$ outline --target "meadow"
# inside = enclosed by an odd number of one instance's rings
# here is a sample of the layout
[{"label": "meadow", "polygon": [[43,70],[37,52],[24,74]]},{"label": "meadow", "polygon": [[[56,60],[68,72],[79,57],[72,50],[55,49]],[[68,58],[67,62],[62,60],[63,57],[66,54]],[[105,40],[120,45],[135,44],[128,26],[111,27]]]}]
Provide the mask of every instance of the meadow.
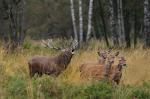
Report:
[{"label": "meadow", "polygon": [[[51,76],[44,75],[40,77],[35,76],[32,80],[29,75],[28,63],[27,63],[30,58],[35,55],[56,55],[61,52],[39,46],[41,45],[35,42],[28,41],[24,43],[23,49],[18,50],[11,53],[6,54],[2,47],[0,47],[0,99],[150,99],[150,71],[149,73],[150,67],[150,49],[143,49],[140,44],[137,48],[125,49],[117,48],[119,49],[113,49],[113,52],[120,51],[121,55],[125,57],[127,61],[127,66],[123,70],[123,74],[120,85],[116,86],[110,84],[102,81],[92,81],[94,80],[89,81],[85,80],[80,77],[79,66],[84,63],[89,62],[96,62],[98,58],[97,52],[97,48],[100,47],[107,50],[107,48],[104,43],[100,43],[99,41],[91,41],[89,45],[84,48],[77,50],[67,69],[57,78],[49,77]],[[61,41],[57,41],[58,45],[60,45]]]}]

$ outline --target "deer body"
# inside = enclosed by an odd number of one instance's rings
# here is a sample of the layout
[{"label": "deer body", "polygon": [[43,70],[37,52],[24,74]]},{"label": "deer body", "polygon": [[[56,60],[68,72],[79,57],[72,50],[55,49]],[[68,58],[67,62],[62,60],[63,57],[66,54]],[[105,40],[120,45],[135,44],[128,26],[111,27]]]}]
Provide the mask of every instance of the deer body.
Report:
[{"label": "deer body", "polygon": [[56,56],[35,56],[28,61],[30,76],[32,77],[36,74],[34,73],[38,73],[40,75],[45,74],[57,76],[63,71],[65,70],[70,62],[73,55],[71,51],[64,51],[66,52],[62,52],[60,55]]},{"label": "deer body", "polygon": [[94,64],[91,66],[89,66],[85,68],[81,71],[81,77],[88,78],[93,78],[98,80],[102,80],[104,78],[108,78],[109,77],[109,73],[112,65],[114,62],[113,61],[115,60],[110,60],[110,62],[109,62],[105,65],[101,64],[103,65],[99,64],[95,65]]},{"label": "deer body", "polygon": [[110,81],[112,81],[114,83],[119,84],[122,76],[122,70],[123,66],[126,66],[125,60],[126,61],[122,56],[121,59],[119,61],[118,65],[115,66],[111,68],[110,77]]},{"label": "deer body", "polygon": [[79,68],[79,70],[81,73],[81,77],[89,76],[92,75],[90,76],[95,75],[96,75],[98,74],[92,74],[95,72],[96,73],[96,70],[96,69],[93,69],[96,68],[97,68],[97,69],[98,70],[102,71],[103,67],[105,64],[105,63],[107,56],[107,52],[103,51],[100,49],[99,48],[97,52],[100,57],[99,58],[99,59],[97,63],[86,63],[82,64]]},{"label": "deer body", "polygon": [[[119,61],[118,65],[112,65],[114,64],[115,56],[116,58],[119,54],[119,52],[118,52],[113,55],[109,55],[109,57],[106,56],[109,54],[106,55],[106,54],[101,55],[103,54],[101,53],[99,53],[99,56],[102,56],[102,57],[100,57],[100,61],[99,63],[91,64],[85,64],[81,65],[80,70],[82,79],[83,78],[91,78],[99,80],[105,79],[116,83],[119,84],[122,74],[122,66],[126,65],[125,64],[125,59],[122,57]],[[105,64],[106,59],[107,58],[107,62]],[[106,57],[103,57],[105,55]]]},{"label": "deer body", "polygon": [[[80,71],[81,75],[79,75],[83,78],[94,78],[99,75],[100,75],[98,78],[102,78],[100,77],[102,73],[102,71],[104,67],[105,66],[103,66],[99,64],[85,64],[87,65],[84,64],[80,66],[82,66],[82,70],[80,67]],[[99,74],[100,72],[101,74]],[[84,68],[84,66],[85,66],[85,67]]]}]

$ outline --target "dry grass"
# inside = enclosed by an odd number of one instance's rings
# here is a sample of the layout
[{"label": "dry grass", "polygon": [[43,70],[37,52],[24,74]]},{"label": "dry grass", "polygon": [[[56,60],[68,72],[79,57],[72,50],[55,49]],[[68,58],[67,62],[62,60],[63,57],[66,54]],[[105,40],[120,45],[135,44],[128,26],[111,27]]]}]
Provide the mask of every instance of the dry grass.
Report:
[{"label": "dry grass", "polygon": [[[132,49],[124,50],[120,50],[123,56],[125,56],[127,61],[127,66],[123,71],[123,75],[121,83],[124,84],[140,84],[144,81],[146,81],[150,80],[150,71],[149,73],[150,67],[150,50],[144,50],[140,48],[136,49]],[[28,59],[34,55],[38,54],[43,55],[51,54],[55,54],[57,53],[52,53],[47,49],[40,49],[36,50],[32,49],[28,49],[21,51],[18,55],[17,53],[11,54],[7,54],[7,56],[1,48],[0,51],[0,61],[3,67],[4,65],[5,69],[5,75],[9,75],[20,74],[20,73],[30,80],[29,78],[28,67],[27,63]],[[60,75],[58,79],[61,81],[65,81],[77,84],[78,84],[85,81],[84,80],[80,78],[80,74],[78,68],[81,64],[89,62],[96,62],[98,57],[97,53],[96,53],[98,45],[99,44],[95,44],[92,49],[86,51],[84,50],[77,51],[70,64],[66,71],[64,71],[64,73]]]},{"label": "dry grass", "polygon": [[[31,80],[29,76],[29,71],[27,63],[30,58],[31,57],[35,55],[54,55],[58,54],[58,52],[37,46],[34,46],[29,44],[31,47],[23,49],[18,52],[6,54],[5,53],[1,46],[0,49],[0,79],[1,77],[0,84],[0,99],[4,99],[8,96],[9,92],[5,91],[6,87],[11,88],[11,87],[12,86],[7,86],[7,84],[3,86],[4,83],[8,83],[11,85],[10,78],[8,77],[16,77],[16,75],[21,75],[27,85],[26,86],[27,97],[30,99],[34,99],[35,95],[34,89],[35,90],[33,82],[35,80]],[[112,51],[115,52],[119,50],[122,55],[126,57],[127,63],[127,67],[123,69],[123,76],[121,82],[122,85],[129,85],[127,84],[134,85],[139,85],[143,83],[145,81],[149,81],[150,79],[150,71],[149,73],[150,67],[150,50],[145,50],[140,47],[136,49],[126,49],[120,50],[122,49],[116,49]],[[98,47],[105,48],[105,46],[103,42],[100,47],[98,42],[91,42],[89,47],[86,48],[86,50],[84,49],[76,51],[76,53],[68,67],[56,80],[59,83],[66,82],[75,85],[87,84],[87,81],[83,79],[80,77],[79,66],[84,63],[98,62],[97,61],[98,57],[97,53],[97,49]],[[13,88],[21,87],[22,90],[22,86],[18,85],[19,82],[14,82]],[[125,90],[118,90],[119,92],[114,92],[119,96],[120,96],[120,92]],[[36,93],[38,97],[38,91],[41,92],[38,88]],[[9,89],[13,91],[15,90],[13,89]],[[39,84],[39,88],[40,86],[42,84]],[[44,99],[46,98],[42,98],[40,99]],[[17,84],[17,86],[14,85]],[[44,95],[44,94],[45,93],[41,94]],[[44,96],[39,96],[42,97]]]}]

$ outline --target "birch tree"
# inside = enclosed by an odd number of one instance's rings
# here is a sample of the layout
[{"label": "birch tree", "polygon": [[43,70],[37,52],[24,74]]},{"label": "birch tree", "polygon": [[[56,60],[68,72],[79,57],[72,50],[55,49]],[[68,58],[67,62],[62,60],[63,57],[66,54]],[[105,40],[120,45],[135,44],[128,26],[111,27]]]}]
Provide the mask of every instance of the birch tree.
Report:
[{"label": "birch tree", "polygon": [[107,8],[109,15],[108,15],[110,22],[110,30],[112,34],[113,45],[116,46],[120,45],[119,44],[118,36],[117,29],[117,20],[115,16],[114,9],[114,7],[113,0],[108,0],[106,1],[107,5],[106,4]]},{"label": "birch tree", "polygon": [[80,46],[83,41],[83,21],[82,8],[82,0],[79,0],[79,30],[80,42]]},{"label": "birch tree", "polygon": [[144,36],[145,40],[145,45],[149,47],[150,47],[150,15],[149,4],[148,0],[144,0],[144,32],[145,38]]},{"label": "birch tree", "polygon": [[117,23],[118,22],[117,26],[118,24],[117,28],[119,36],[119,43],[122,47],[123,46],[125,41],[125,37],[124,24],[123,11],[122,4],[122,0],[117,0],[118,10],[117,14],[118,13],[117,21],[118,19]]},{"label": "birch tree", "polygon": [[78,41],[78,37],[76,25],[76,21],[75,14],[74,5],[74,1],[72,0],[70,0],[70,3],[71,7],[70,5],[71,9],[71,13],[73,26],[74,35],[74,39]]},{"label": "birch tree", "polygon": [[89,40],[91,34],[92,26],[92,21],[93,7],[93,0],[91,0],[89,1],[89,5],[88,18],[88,27],[87,32],[86,41]]}]

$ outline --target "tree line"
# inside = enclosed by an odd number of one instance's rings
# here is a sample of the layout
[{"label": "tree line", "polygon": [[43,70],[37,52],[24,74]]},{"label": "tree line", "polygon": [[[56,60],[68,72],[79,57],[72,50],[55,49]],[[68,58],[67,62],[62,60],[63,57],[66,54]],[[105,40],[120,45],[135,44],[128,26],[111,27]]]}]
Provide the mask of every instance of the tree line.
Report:
[{"label": "tree line", "polygon": [[79,42],[80,46],[84,42],[88,42],[92,38],[105,41],[107,46],[122,47],[131,47],[133,44],[135,48],[139,42],[143,42],[146,47],[150,47],[150,13],[149,0],[91,0],[65,0],[61,1],[57,0],[0,0],[0,38],[3,43],[4,47],[12,49],[16,48],[22,45],[26,36],[30,36],[33,39],[37,39],[53,37],[53,38],[58,37],[70,38],[72,37]]}]

